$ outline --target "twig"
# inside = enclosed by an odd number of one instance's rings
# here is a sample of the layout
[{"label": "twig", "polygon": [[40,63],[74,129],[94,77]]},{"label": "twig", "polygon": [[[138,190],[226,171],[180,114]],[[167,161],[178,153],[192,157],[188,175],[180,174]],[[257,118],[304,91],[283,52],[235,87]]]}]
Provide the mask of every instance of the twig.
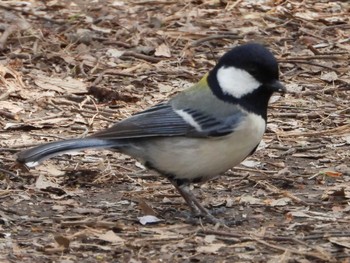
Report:
[{"label": "twig", "polygon": [[276,113],[272,113],[270,114],[274,117],[281,117],[298,118],[303,118],[314,119],[319,118],[321,117],[319,113],[298,113],[288,112],[284,112],[280,113],[278,112]]},{"label": "twig", "polygon": [[134,57],[140,59],[142,59],[149,62],[156,63],[162,60],[162,59],[146,55],[134,52],[135,51],[125,51],[121,57],[120,57],[121,59],[129,57]]},{"label": "twig", "polygon": [[30,135],[34,136],[43,137],[52,138],[61,139],[59,140],[65,139],[64,137],[56,135],[48,134],[40,134],[30,133]]},{"label": "twig", "polygon": [[279,60],[279,63],[293,63],[298,64],[298,63],[302,64],[306,64],[310,65],[324,68],[328,69],[332,71],[334,71],[339,74],[341,73],[341,72],[334,68],[329,66],[322,65],[317,63],[305,61],[299,60],[295,60],[285,59],[283,60]]},{"label": "twig", "polygon": [[327,60],[348,60],[348,57],[346,56],[327,55],[324,55],[320,54],[322,55],[307,56],[293,57],[289,57],[285,59],[281,59],[277,60],[280,62],[284,62],[286,60],[298,61],[301,60],[306,60],[306,61],[314,59]]},{"label": "twig", "polygon": [[348,24],[338,24],[334,25],[326,26],[322,28],[321,29],[319,32],[320,36],[321,35],[325,32],[323,31],[330,30],[328,29],[334,30],[334,28],[343,28],[345,29],[350,28],[350,25]]},{"label": "twig", "polygon": [[24,181],[23,178],[20,177],[14,173],[8,170],[0,168],[0,172],[2,172],[9,175],[11,177],[17,179],[21,181]]},{"label": "twig", "polygon": [[16,145],[10,146],[12,147],[12,151],[14,151],[14,150],[19,148],[22,149],[32,147],[37,146],[40,144],[38,143],[35,144],[31,143],[33,144],[28,144]]},{"label": "twig", "polygon": [[236,167],[232,170],[237,170],[250,172],[254,172],[265,175],[270,174],[274,174],[277,172],[273,171],[268,171],[256,169],[243,167]]},{"label": "twig", "polygon": [[163,5],[178,4],[180,2],[176,1],[165,1],[155,0],[149,1],[151,0],[147,0],[143,1],[131,1],[129,2],[135,5],[146,5],[144,4],[151,5],[158,5],[162,4]]},{"label": "twig", "polygon": [[[5,48],[7,40],[11,34],[17,30],[18,30],[18,27],[15,25],[9,25],[6,29],[2,34],[0,38],[0,50],[3,50]],[[1,8],[1,4],[0,6]]]},{"label": "twig", "polygon": [[303,132],[290,132],[278,133],[278,136],[281,137],[300,136],[304,136],[306,137],[318,135],[326,135],[328,134],[337,132],[339,134],[343,132],[348,132],[350,129],[350,124],[348,124],[334,128],[326,130],[319,131]]},{"label": "twig", "polygon": [[90,86],[95,86],[100,83],[104,75],[109,74],[113,75],[117,75],[129,77],[133,77],[134,76],[133,74],[125,73],[115,70],[111,69],[107,69],[103,71],[102,71],[93,82]]},{"label": "twig", "polygon": [[225,10],[230,11],[232,10],[239,5],[242,1],[243,0],[236,0],[233,4],[229,5],[230,1],[228,1],[226,6],[225,9]]},{"label": "twig", "polygon": [[205,42],[217,39],[225,39],[223,38],[231,39],[243,39],[243,37],[241,36],[227,34],[224,34],[220,35],[214,35],[202,38],[191,43],[190,46],[192,47],[197,46]]},{"label": "twig", "polygon": [[259,243],[274,249],[282,251],[288,251],[294,254],[304,255],[307,256],[323,260],[324,261],[325,259],[331,261],[332,259],[330,255],[318,252],[313,252],[301,251],[280,246],[268,243],[268,242],[261,240],[264,239],[280,241],[296,241],[292,238],[288,237],[273,237],[269,236],[257,237],[247,233],[234,233],[218,231],[208,230],[201,230],[201,232],[206,234],[213,235],[224,236],[242,239],[243,238],[248,241],[248,240],[255,241]]},{"label": "twig", "polygon": [[0,152],[16,152],[20,151],[20,150],[9,148],[0,148]]},{"label": "twig", "polygon": [[22,14],[29,15],[33,16],[40,19],[48,21],[53,23],[62,25],[67,23],[64,21],[58,21],[53,19],[40,16],[31,12],[30,12],[23,10],[19,10],[15,8],[8,6],[7,6],[0,4],[0,8],[9,11],[21,12]]},{"label": "twig", "polygon": [[118,223],[114,222],[104,221],[97,219],[92,218],[90,219],[83,220],[77,221],[64,221],[59,223],[63,226],[73,227],[74,226],[83,226],[81,225],[89,226],[107,228],[113,228],[118,226]]},{"label": "twig", "polygon": [[128,44],[120,41],[107,39],[98,38],[93,37],[93,39],[101,40],[105,40],[102,43],[105,45],[110,45],[121,46],[121,47],[130,49],[131,47],[132,46]]},{"label": "twig", "polygon": [[11,113],[0,109],[0,116],[4,116],[6,118],[14,120],[18,120],[19,119],[18,115],[14,114]]},{"label": "twig", "polygon": [[250,238],[248,239],[253,240],[253,238],[249,237],[248,236],[246,233],[239,233],[225,232],[213,230],[203,230],[205,229],[201,230],[200,229],[199,233],[202,233],[210,235],[214,235],[230,237],[237,238]]},{"label": "twig", "polygon": [[326,260],[329,262],[336,262],[336,261],[332,259],[330,255],[324,253],[320,253],[320,251],[314,252],[301,251],[276,245],[272,244],[257,238],[253,238],[253,240],[259,243],[274,249],[282,251],[288,251],[294,254],[304,255],[307,256],[319,259],[323,261]]},{"label": "twig", "polygon": [[[319,145],[301,146],[292,147],[297,151],[301,151],[300,152],[312,150],[319,149],[325,147],[325,145],[319,144]],[[274,149],[281,150],[285,151],[291,149],[291,147],[289,146],[271,145],[267,147],[270,149]]]},{"label": "twig", "polygon": [[33,123],[33,122],[45,120],[52,119],[59,117],[60,117],[65,114],[64,113],[61,109],[61,112],[57,114],[46,116],[38,118],[28,119],[27,118],[26,123]]},{"label": "twig", "polygon": [[[0,101],[3,100],[7,99],[9,95],[15,91],[15,89],[11,89],[11,88],[5,92],[1,95],[0,96]],[[1,43],[0,45],[0,50],[1,48]]]}]

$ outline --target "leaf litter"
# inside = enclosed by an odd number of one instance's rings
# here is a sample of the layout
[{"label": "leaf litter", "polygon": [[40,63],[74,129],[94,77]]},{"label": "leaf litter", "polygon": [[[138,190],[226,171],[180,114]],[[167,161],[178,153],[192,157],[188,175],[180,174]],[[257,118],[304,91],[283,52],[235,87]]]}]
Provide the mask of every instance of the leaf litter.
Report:
[{"label": "leaf litter", "polygon": [[[191,1],[41,1],[31,0],[20,4],[4,0],[0,5],[0,180],[0,240],[0,262],[76,262],[82,260],[88,262],[182,262],[195,261],[218,262],[350,262],[349,238],[350,136],[350,73],[349,69],[350,31],[350,4],[346,1],[215,1],[211,0]],[[216,216],[232,223],[230,227],[188,224],[188,209],[182,199],[170,184],[129,157],[117,153],[88,151],[77,155],[68,155],[53,159],[30,171],[22,171],[13,166],[16,152],[26,147],[58,139],[84,136],[164,100],[199,80],[215,63],[220,56],[231,47],[249,41],[257,41],[268,45],[280,62],[281,78],[289,92],[284,96],[275,97],[271,102],[267,131],[257,152],[243,163],[216,180],[194,187],[197,196]],[[143,217],[146,222],[158,222],[144,225],[139,222]]]}]

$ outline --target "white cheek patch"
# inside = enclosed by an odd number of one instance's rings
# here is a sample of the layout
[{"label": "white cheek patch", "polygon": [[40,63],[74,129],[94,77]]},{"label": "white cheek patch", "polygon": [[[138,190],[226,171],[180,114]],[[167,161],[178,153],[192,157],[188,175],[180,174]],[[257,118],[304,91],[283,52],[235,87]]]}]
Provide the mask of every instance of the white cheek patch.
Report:
[{"label": "white cheek patch", "polygon": [[176,113],[183,118],[183,120],[192,126],[198,131],[202,131],[202,128],[201,127],[195,120],[191,115],[183,110],[175,110]]},{"label": "white cheek patch", "polygon": [[244,70],[233,67],[221,67],[217,72],[217,79],[220,86],[224,94],[227,94],[239,99],[240,98],[252,92],[263,84],[257,81],[254,77]]}]

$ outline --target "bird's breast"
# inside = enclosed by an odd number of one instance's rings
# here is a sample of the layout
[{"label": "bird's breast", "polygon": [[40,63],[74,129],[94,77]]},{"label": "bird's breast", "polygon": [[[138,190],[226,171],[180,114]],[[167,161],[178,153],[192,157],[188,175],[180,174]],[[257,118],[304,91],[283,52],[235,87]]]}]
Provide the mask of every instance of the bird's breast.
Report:
[{"label": "bird's breast", "polygon": [[265,130],[266,124],[263,118],[254,114],[248,114],[232,134],[226,136],[207,138],[173,137],[149,139],[141,144],[143,145],[135,148],[143,149],[141,153],[135,154],[131,154],[151,164],[156,170],[161,171],[165,174],[173,176],[176,179],[185,179],[199,181],[206,180],[216,176],[221,173],[224,172],[238,164],[245,159],[260,142]]}]

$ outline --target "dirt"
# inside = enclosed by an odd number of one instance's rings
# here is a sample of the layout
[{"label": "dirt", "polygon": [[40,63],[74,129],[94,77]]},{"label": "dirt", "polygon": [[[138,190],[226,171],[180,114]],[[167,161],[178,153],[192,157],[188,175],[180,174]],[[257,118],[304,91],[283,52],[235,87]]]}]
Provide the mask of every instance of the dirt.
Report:
[{"label": "dirt", "polygon": [[[3,1],[0,5],[0,133],[0,262],[302,262],[350,262],[350,72],[349,68],[350,34],[350,4],[346,1],[205,1],[32,1],[25,2]],[[257,152],[241,164],[216,179],[201,185],[194,185],[194,191],[199,200],[218,218],[227,224],[215,226],[200,219],[193,220],[184,201],[171,184],[130,157],[108,151],[90,151],[54,158],[31,170],[24,169],[15,164],[16,153],[33,145],[65,138],[82,137],[166,99],[196,82],[210,69],[224,52],[235,46],[250,41],[262,42],[277,56],[280,65],[281,79],[289,91],[286,95],[273,97],[270,104],[267,132]]]}]

